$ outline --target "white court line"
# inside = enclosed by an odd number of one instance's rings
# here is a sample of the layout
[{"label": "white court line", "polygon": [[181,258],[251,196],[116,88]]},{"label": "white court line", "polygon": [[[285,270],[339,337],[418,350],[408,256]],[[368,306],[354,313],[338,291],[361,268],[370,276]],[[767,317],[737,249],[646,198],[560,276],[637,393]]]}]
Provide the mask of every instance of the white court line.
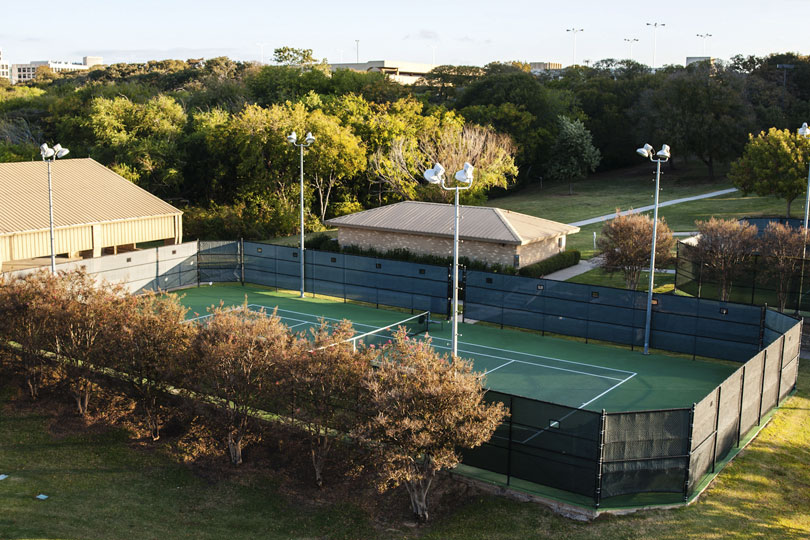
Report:
[{"label": "white court line", "polygon": [[493,372],[514,362],[514,360],[511,360],[493,369],[486,372],[485,371],[485,375],[489,374]]},{"label": "white court line", "polygon": [[[592,367],[604,370],[613,371],[635,375],[635,372],[585,363],[567,360],[549,356],[539,355],[518,351],[498,348],[467,342],[463,342],[459,341],[460,346],[462,344],[468,346],[478,347],[507,353],[515,353],[534,358],[539,358],[552,360],[570,364]],[[448,343],[451,341],[444,338],[433,338],[434,340],[441,340]],[[465,351],[474,354],[476,354],[472,351]],[[442,347],[446,349],[450,347]]]},{"label": "white court line", "polygon": [[[275,307],[261,305],[259,304],[249,304],[247,308],[254,307],[263,308],[271,314],[274,310],[280,313],[292,313],[298,315],[313,317],[316,319],[313,323],[317,323],[317,319],[322,319],[337,322],[341,322],[348,319],[338,319],[324,316],[320,316],[291,310],[287,310]],[[352,322],[352,326],[355,327],[361,326],[369,328],[379,328],[374,326],[366,324]],[[287,318],[282,315],[281,318]]]},{"label": "white court line", "polygon": [[[483,353],[459,349],[459,353],[467,353],[474,354],[477,356],[482,356],[502,360],[509,363],[516,362],[525,364],[568,372],[583,375],[607,379],[617,381],[621,381],[618,378],[581,371],[569,369],[537,363],[518,360]],[[433,347],[448,349],[450,347],[438,346]],[[590,366],[594,368],[599,366]]]},{"label": "white court line", "polygon": [[[584,410],[586,406],[623,384],[635,376],[635,374],[630,376],[588,401],[579,406],[577,409],[573,410],[563,417],[556,421],[560,423],[569,417],[576,412],[580,410]],[[543,428],[532,435],[523,441],[522,440],[522,444],[526,444],[534,438],[548,430],[550,428]]]}]

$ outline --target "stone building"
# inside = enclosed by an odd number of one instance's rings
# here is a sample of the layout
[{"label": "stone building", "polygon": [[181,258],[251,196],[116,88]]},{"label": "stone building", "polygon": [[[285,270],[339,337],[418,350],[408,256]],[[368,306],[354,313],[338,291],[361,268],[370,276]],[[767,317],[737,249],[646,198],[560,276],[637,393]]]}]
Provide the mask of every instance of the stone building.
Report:
[{"label": "stone building", "polygon": [[[459,234],[460,242],[459,255],[493,264],[524,267],[550,257],[565,250],[567,235],[578,232],[580,228],[548,220],[497,208],[472,206],[461,206]],[[328,220],[325,224],[338,229],[338,241],[342,246],[353,245],[363,248],[374,248],[381,251],[403,248],[415,253],[448,256],[452,256],[454,211],[454,205],[424,202],[406,201]]]}]

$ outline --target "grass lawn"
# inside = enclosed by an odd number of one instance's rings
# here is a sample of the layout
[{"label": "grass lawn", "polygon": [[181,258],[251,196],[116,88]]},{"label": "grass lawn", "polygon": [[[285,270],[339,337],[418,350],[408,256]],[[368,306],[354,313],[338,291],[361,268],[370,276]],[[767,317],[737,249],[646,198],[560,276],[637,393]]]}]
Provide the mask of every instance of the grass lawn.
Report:
[{"label": "grass lawn", "polygon": [[[574,195],[569,195],[568,183],[546,183],[541,190],[539,184],[534,184],[505,196],[490,199],[486,205],[502,208],[564,223],[570,223],[615,212],[616,208],[623,210],[653,204],[655,165],[647,163],[638,166],[595,174],[573,184]],[[716,181],[709,183],[704,166],[694,162],[686,165],[678,164],[678,169],[671,171],[665,165],[661,180],[660,202],[701,194],[733,187],[723,174],[718,174]]]},{"label": "grass lawn", "polygon": [[[0,474],[10,475],[0,483],[0,538],[140,539],[145,538],[339,538],[518,539],[528,538],[617,540],[622,539],[807,539],[810,531],[810,365],[800,365],[798,389],[762,432],[727,468],[694,505],[670,511],[656,510],[625,516],[603,516],[591,523],[573,522],[537,505],[471,491],[456,490],[453,497],[433,497],[431,504],[440,508],[429,525],[416,528],[397,518],[401,506],[382,525],[350,502],[324,502],[315,491],[312,502],[292,499],[284,485],[272,473],[247,466],[235,474],[203,475],[196,468],[176,462],[159,449],[145,449],[133,443],[128,432],[118,428],[96,430],[70,427],[76,424],[44,408],[28,406],[4,378],[0,386]],[[43,502],[33,498],[41,492],[51,497]],[[445,486],[453,481],[442,478],[437,484]]]},{"label": "grass lawn", "polygon": [[[579,283],[606,287],[623,288],[627,287],[622,273],[618,272],[611,274],[601,268],[597,268],[566,280],[572,283]],[[657,292],[662,288],[668,286],[670,290],[675,282],[675,275],[666,273],[656,273],[653,292]],[[648,288],[649,272],[642,272],[639,282],[637,290],[646,292]]]}]

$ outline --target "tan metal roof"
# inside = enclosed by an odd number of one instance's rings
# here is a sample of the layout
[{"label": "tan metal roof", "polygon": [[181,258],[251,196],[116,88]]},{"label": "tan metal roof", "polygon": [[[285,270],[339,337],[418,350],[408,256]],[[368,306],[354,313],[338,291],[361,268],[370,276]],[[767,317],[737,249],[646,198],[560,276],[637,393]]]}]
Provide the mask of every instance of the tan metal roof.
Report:
[{"label": "tan metal roof", "polygon": [[[122,220],[150,216],[181,214],[179,210],[122,177],[90,158],[66,158],[52,163],[52,174],[54,217],[55,227]],[[0,163],[0,234],[49,229],[47,163],[40,161],[33,162]]]},{"label": "tan metal roof", "polygon": [[[580,228],[499,208],[471,206],[461,206],[459,235],[461,239],[520,245],[534,242],[545,239],[578,232]],[[335,218],[325,222],[329,225],[337,227],[341,226],[383,231],[446,237],[453,237],[454,205],[426,202],[406,201]]]}]

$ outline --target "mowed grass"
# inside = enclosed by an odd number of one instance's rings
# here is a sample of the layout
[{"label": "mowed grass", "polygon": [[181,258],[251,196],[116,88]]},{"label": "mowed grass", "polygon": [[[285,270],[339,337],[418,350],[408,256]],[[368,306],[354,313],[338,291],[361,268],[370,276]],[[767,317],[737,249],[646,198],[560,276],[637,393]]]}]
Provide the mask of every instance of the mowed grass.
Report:
[{"label": "mowed grass", "polygon": [[[158,451],[134,448],[125,430],[114,429],[55,437],[48,426],[59,419],[41,409],[9,407],[11,388],[0,386],[0,474],[11,475],[0,483],[0,539],[60,538],[64,539],[233,538],[302,538],[555,539],[763,539],[796,540],[810,538],[810,366],[805,363],[799,370],[799,388],[756,439],[722,473],[695,504],[674,510],[646,511],[627,516],[603,516],[590,523],[575,522],[555,514],[540,505],[472,491],[453,505],[442,502],[443,510],[426,527],[375,526],[373,519],[350,503],[302,504],[288,498],[270,475],[248,470],[216,480],[206,479]],[[50,496],[45,502],[33,498],[41,492]]]},{"label": "mowed grass", "polygon": [[[601,268],[598,268],[584,273],[569,279],[567,281],[573,283],[579,283],[598,286],[618,288],[626,288],[626,284],[622,272],[609,273]],[[653,291],[668,285],[672,286],[675,282],[675,275],[666,273],[656,273],[654,281]],[[637,290],[646,292],[648,290],[649,278],[649,272],[642,272],[638,285]]]}]

